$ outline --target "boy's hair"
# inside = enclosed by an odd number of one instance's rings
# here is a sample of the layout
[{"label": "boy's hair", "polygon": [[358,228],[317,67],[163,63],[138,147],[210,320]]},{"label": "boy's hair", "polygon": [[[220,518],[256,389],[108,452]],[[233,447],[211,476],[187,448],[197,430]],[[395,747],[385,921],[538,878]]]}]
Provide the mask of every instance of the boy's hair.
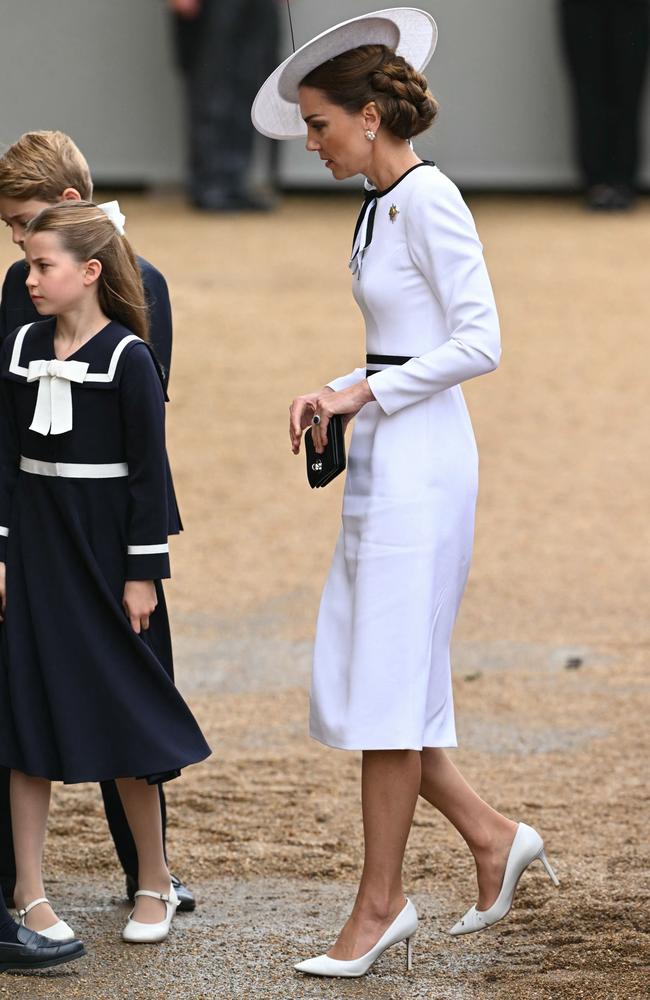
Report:
[{"label": "boy's hair", "polygon": [[149,341],[148,316],[141,274],[132,249],[126,237],[120,234],[101,208],[86,201],[66,201],[42,210],[26,227],[26,236],[41,232],[57,233],[62,248],[80,262],[96,259],[103,265],[97,286],[99,304],[105,315],[122,324],[145,341]]},{"label": "boy's hair", "polygon": [[23,134],[0,158],[0,196],[26,201],[33,199],[54,203],[60,201],[62,193],[68,188],[76,189],[83,200],[92,201],[93,184],[87,161],[72,139],[61,131],[34,131]]}]

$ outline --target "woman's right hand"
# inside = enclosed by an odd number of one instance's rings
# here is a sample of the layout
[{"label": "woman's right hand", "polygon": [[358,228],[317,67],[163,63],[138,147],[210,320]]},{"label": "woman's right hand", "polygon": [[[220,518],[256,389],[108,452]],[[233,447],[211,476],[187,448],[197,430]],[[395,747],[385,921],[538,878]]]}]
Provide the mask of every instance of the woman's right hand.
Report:
[{"label": "woman's right hand", "polygon": [[318,399],[325,393],[334,391],[329,387],[325,387],[315,392],[309,393],[295,398],[290,407],[290,425],[289,430],[292,450],[294,454],[298,454],[303,431],[311,425],[313,416],[316,411]]},{"label": "woman's right hand", "polygon": [[6,602],[6,565],[4,562],[0,562],[0,621],[4,621]]}]

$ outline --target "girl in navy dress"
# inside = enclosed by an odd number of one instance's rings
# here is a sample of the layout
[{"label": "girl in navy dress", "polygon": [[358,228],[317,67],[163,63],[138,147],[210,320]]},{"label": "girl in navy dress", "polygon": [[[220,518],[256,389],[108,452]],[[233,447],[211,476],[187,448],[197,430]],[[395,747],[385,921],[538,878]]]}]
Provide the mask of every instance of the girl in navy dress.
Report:
[{"label": "girl in navy dress", "polygon": [[29,274],[26,285],[39,312],[54,318],[21,327],[6,339],[0,355],[0,591],[4,621],[0,651],[0,764],[11,768],[11,802],[17,865],[16,903],[25,926],[62,941],[74,935],[45,899],[41,867],[52,780],[70,783],[116,779],[137,848],[140,890],[123,936],[128,941],[159,941],[166,937],[177,903],[164,855],[157,784],[178,775],[182,767],[202,760],[211,753],[198,726],[173,683],[169,625],[160,581],[169,575],[164,396],[160,375],[147,342],[146,309],[139,270],[122,230],[102,210],[87,202],[68,202],[45,210],[30,223],[25,245]]}]

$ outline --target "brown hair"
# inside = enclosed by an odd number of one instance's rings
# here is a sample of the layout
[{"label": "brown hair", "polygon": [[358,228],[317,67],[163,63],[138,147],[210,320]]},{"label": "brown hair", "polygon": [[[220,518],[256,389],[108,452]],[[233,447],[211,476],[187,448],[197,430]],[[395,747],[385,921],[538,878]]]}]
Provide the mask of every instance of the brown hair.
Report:
[{"label": "brown hair", "polygon": [[66,201],[41,211],[26,227],[27,236],[40,232],[57,232],[62,248],[80,262],[96,259],[103,265],[97,284],[99,305],[106,316],[122,324],[145,341],[149,341],[148,316],[141,275],[132,249],[127,239],[120,235],[103,210],[88,201]]},{"label": "brown hair", "polygon": [[368,103],[375,102],[381,115],[382,123],[394,136],[406,140],[428,129],[437,115],[438,105],[429,88],[426,78],[387,45],[367,44],[350,50],[326,62],[312,71],[302,80],[300,84],[322,90],[330,102],[340,106],[350,113],[361,110]]},{"label": "brown hair", "polygon": [[36,199],[53,203],[59,202],[66,187],[76,189],[83,199],[91,200],[93,191],[92,179],[87,161],[71,138],[61,131],[35,131],[26,133],[8,148],[0,160],[0,195],[21,200]]}]

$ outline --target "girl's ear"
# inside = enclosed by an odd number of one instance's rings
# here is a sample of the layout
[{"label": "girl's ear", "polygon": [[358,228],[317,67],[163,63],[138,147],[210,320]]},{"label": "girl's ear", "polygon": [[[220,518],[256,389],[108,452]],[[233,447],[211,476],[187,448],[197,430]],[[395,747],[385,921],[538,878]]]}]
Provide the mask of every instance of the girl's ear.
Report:
[{"label": "girl's ear", "polygon": [[84,278],[84,285],[89,286],[98,280],[102,271],[102,265],[100,261],[96,259],[92,259],[85,263]]},{"label": "girl's ear", "polygon": [[78,201],[82,200],[81,195],[77,189],[72,187],[67,187],[62,193],[60,197],[60,201]]}]

